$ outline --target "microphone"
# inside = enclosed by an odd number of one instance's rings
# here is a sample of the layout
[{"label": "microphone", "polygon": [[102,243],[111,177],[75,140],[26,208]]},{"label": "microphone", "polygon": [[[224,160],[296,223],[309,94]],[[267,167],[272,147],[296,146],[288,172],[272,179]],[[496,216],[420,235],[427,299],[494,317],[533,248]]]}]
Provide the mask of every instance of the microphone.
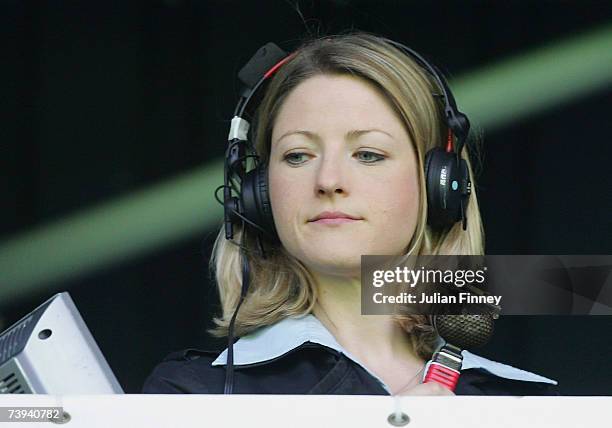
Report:
[{"label": "microphone", "polygon": [[490,314],[465,315],[433,315],[432,320],[432,325],[446,344],[436,351],[427,365],[424,383],[436,382],[450,390],[454,391],[459,378],[463,358],[461,354],[462,349],[479,347],[488,342],[492,336],[494,329],[494,316]]}]

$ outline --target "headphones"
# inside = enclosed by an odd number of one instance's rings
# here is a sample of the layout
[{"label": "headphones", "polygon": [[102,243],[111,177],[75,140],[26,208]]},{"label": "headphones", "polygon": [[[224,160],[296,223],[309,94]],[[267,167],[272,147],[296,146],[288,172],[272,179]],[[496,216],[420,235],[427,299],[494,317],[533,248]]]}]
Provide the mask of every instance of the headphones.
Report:
[{"label": "headphones", "polygon": [[[247,109],[253,98],[278,69],[295,55],[286,53],[273,43],[268,43],[259,50],[240,71],[238,76],[243,85],[241,96],[234,113],[228,138],[229,143],[225,157],[225,183],[217,189],[224,188],[224,218],[226,239],[233,240],[233,225],[242,224],[264,235],[273,242],[279,242],[274,222],[269,196],[267,166],[259,162],[259,158],[248,138],[249,122],[245,117]],[[448,129],[448,136],[446,146],[433,148],[426,154],[424,169],[428,207],[427,224],[437,230],[446,230],[461,220],[464,231],[467,226],[466,210],[471,192],[471,183],[467,163],[460,155],[469,133],[470,123],[466,115],[458,110],[454,98],[445,79],[436,67],[428,62],[415,51],[400,43],[387,39],[383,40],[400,50],[417,62],[435,80],[442,94],[431,94],[444,100],[444,119]],[[250,158],[254,159],[255,167],[246,172],[246,162]],[[235,183],[238,178],[240,184]]]},{"label": "headphones", "polygon": [[[261,239],[264,235],[272,242],[280,242],[274,222],[269,195],[267,165],[262,163],[248,137],[250,124],[246,117],[247,108],[276,71],[296,54],[288,54],[273,43],[269,43],[258,50],[237,75],[243,86],[236,106],[230,128],[224,166],[224,184],[215,189],[215,199],[224,206],[224,226],[226,239],[233,243],[233,225],[241,225],[255,232],[261,253],[266,258]],[[436,82],[441,94],[431,94],[444,100],[444,119],[448,129],[447,146],[433,148],[426,154],[424,168],[428,206],[427,223],[436,230],[446,230],[461,220],[464,231],[467,226],[466,210],[471,192],[471,184],[467,162],[460,157],[469,133],[470,123],[466,115],[458,111],[455,100],[442,74],[415,51],[400,43],[387,39],[382,39],[416,61]],[[233,357],[234,325],[240,307],[246,297],[250,281],[250,270],[244,247],[241,242],[242,284],[240,298],[229,324],[225,387],[224,394],[233,394],[233,378],[234,368]],[[224,191],[223,200],[218,199],[217,193],[222,187]],[[247,171],[249,159],[254,166]]]}]

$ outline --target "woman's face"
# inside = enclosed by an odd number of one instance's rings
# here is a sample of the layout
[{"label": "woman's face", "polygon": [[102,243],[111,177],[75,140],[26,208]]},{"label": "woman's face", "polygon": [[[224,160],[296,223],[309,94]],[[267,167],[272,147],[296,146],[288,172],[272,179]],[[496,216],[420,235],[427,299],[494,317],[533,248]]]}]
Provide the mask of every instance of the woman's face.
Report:
[{"label": "woman's face", "polygon": [[[275,224],[281,241],[288,252],[301,261],[312,271],[331,275],[360,276],[360,255],[397,255],[405,253],[416,228],[419,202],[418,165],[413,145],[399,118],[383,96],[373,85],[362,79],[347,75],[319,75],[303,81],[288,96],[280,109],[273,128],[269,166],[269,189]],[[314,221],[322,212],[342,212],[355,219],[330,219]]]}]

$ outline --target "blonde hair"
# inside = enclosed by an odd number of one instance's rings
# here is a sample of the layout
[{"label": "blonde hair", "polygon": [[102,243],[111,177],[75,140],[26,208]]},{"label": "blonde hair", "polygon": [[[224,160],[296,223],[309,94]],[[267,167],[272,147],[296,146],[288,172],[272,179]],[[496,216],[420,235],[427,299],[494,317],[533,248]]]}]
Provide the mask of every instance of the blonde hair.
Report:
[{"label": "blonde hair", "polygon": [[[352,33],[309,41],[297,50],[292,58],[284,64],[273,78],[257,111],[254,132],[255,147],[263,162],[267,162],[270,152],[272,128],[279,110],[289,93],[300,83],[313,76],[323,74],[347,74],[359,77],[375,85],[389,101],[402,120],[417,153],[419,169],[420,200],[417,226],[407,252],[411,255],[445,254],[480,255],[484,253],[484,234],[476,194],[476,185],[469,160],[467,144],[461,155],[468,163],[472,180],[472,192],[467,210],[468,231],[463,231],[460,222],[442,233],[427,226],[427,198],[425,190],[424,163],[425,154],[434,147],[442,147],[448,130],[442,116],[442,103],[431,94],[440,92],[432,78],[412,59],[380,37],[364,33]],[[303,264],[292,256],[280,245],[273,246],[265,260],[260,254],[255,237],[250,231],[236,226],[234,237],[239,242],[242,238],[251,274],[249,292],[238,313],[235,326],[236,335],[241,336],[287,317],[310,313],[317,299],[315,281]],[[210,332],[217,336],[226,336],[231,317],[239,301],[242,279],[240,247],[226,240],[222,226],[216,239],[210,265],[216,277],[222,308],[222,316],[214,319],[217,327]],[[410,336],[415,352],[424,359],[431,356],[437,337],[426,316],[415,315],[399,315],[394,318]]]}]

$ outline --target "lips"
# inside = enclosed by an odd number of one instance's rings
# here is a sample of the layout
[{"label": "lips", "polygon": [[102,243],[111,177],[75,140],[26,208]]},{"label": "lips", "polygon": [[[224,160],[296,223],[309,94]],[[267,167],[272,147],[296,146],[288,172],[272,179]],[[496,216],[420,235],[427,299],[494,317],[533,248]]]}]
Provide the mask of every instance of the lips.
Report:
[{"label": "lips", "polygon": [[361,220],[362,218],[338,211],[331,212],[329,211],[324,211],[308,221],[313,222],[325,220],[331,221],[335,220],[337,221],[346,220],[344,221],[353,220]]}]

